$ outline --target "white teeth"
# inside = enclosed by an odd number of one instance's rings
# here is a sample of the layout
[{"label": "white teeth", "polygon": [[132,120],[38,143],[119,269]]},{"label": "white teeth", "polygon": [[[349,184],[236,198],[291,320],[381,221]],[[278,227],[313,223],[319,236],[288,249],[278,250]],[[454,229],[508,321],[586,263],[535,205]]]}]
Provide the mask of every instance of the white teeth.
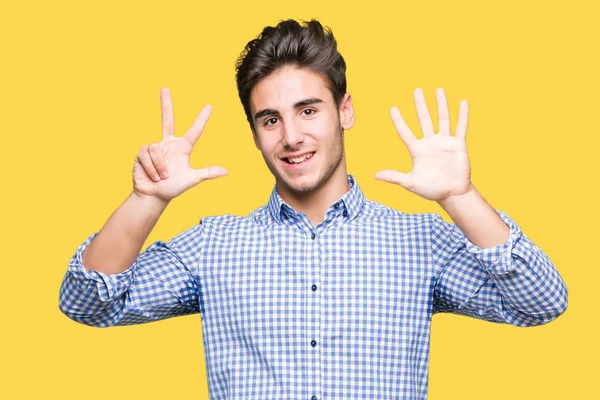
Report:
[{"label": "white teeth", "polygon": [[297,158],[287,158],[288,162],[293,163],[300,163],[303,161],[312,157],[314,153],[309,153]]}]

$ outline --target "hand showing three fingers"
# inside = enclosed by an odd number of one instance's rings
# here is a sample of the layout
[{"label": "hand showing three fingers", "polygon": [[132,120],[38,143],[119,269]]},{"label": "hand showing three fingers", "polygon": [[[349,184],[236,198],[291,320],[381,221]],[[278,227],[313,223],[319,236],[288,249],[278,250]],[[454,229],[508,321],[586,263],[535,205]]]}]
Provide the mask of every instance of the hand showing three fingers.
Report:
[{"label": "hand showing three fingers", "polygon": [[451,136],[448,107],[444,90],[439,88],[436,92],[439,118],[439,133],[435,133],[431,118],[421,89],[416,89],[414,94],[417,113],[424,136],[419,141],[407,125],[396,107],[392,107],[390,113],[396,129],[407,147],[412,158],[412,170],[408,173],[402,173],[392,170],[383,170],[376,173],[375,179],[397,184],[414,193],[424,198],[438,202],[446,200],[454,196],[461,196],[473,188],[470,179],[470,165],[466,143],[466,133],[468,122],[468,104],[465,100],[461,101],[458,121],[455,136]]},{"label": "hand showing three fingers", "polygon": [[142,146],[135,161],[133,169],[133,176],[134,192],[138,194],[156,197],[165,201],[169,201],[190,188],[205,180],[227,175],[227,171],[224,167],[212,166],[200,169],[195,169],[190,166],[190,155],[208,120],[211,112],[211,107],[208,105],[204,107],[187,133],[182,137],[174,137],[174,122],[172,106],[169,89],[161,89],[162,120],[163,138],[161,142],[156,142]]}]

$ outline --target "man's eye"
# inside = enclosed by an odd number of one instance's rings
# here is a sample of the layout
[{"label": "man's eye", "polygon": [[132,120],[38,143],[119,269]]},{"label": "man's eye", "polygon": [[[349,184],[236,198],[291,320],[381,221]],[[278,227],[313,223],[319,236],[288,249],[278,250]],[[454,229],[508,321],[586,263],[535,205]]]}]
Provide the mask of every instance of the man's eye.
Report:
[{"label": "man's eye", "polygon": [[273,125],[268,122],[272,121],[275,121],[274,124],[277,120],[277,118],[270,118],[266,120],[264,124],[264,125],[268,126],[269,125]]},{"label": "man's eye", "polygon": [[313,114],[314,114],[315,111],[312,109],[307,109],[303,110],[303,113],[307,111],[310,112],[304,115],[309,116]]}]

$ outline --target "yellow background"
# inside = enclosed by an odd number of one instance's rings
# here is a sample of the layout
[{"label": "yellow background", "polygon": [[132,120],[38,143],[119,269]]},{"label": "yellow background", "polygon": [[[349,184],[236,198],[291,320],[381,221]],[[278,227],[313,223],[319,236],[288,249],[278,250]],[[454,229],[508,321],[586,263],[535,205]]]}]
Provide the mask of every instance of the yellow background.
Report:
[{"label": "yellow background", "polygon": [[570,290],[567,313],[547,325],[525,329],[453,315],[435,315],[432,325],[429,399],[586,399],[599,397],[597,327],[598,255],[598,128],[599,92],[597,55],[599,31],[593,2],[370,1],[362,3],[306,1],[284,6],[282,0],[231,3],[226,1],[159,2],[0,1],[0,113],[2,192],[0,304],[2,308],[0,398],[126,399],[208,398],[200,317],[195,315],[135,326],[99,329],[77,324],[59,312],[58,290],[72,253],[87,236],[99,229],[132,190],[131,171],[139,147],[161,139],[159,89],[169,86],[173,99],[176,135],[183,136],[204,104],[213,104],[213,115],[192,156],[192,166],[223,165],[230,176],[197,185],[171,203],[145,244],[168,239],[197,223],[202,216],[227,214],[245,215],[267,201],[274,182],[252,140],[234,82],[234,62],[242,48],[265,27],[286,18],[315,19],[332,28],[348,66],[348,91],[353,95],[356,117],[355,127],[346,133],[348,169],[357,177],[367,197],[408,213],[435,212],[450,220],[437,205],[395,186],[372,179],[376,171],[389,168],[410,172],[411,158],[392,125],[388,112],[391,105],[398,106],[411,128],[421,137],[412,97],[413,88],[422,87],[435,118],[435,88],[446,88],[454,127],[461,98],[470,101],[470,122],[467,138],[474,183],[493,207],[507,212],[554,262]]}]

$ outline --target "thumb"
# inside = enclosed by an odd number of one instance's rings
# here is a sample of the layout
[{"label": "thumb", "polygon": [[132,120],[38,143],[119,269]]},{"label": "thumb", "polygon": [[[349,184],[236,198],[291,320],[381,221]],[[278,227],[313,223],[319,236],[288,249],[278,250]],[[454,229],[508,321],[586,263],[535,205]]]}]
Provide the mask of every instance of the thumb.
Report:
[{"label": "thumb", "polygon": [[224,168],[219,166],[211,166],[200,169],[193,169],[192,176],[192,184],[195,185],[200,183],[205,180],[212,179],[228,175],[228,171]]},{"label": "thumb", "polygon": [[411,175],[409,172],[408,174],[402,173],[392,170],[383,170],[375,173],[375,179],[385,181],[389,183],[397,184],[410,191],[409,187],[411,187]]}]

